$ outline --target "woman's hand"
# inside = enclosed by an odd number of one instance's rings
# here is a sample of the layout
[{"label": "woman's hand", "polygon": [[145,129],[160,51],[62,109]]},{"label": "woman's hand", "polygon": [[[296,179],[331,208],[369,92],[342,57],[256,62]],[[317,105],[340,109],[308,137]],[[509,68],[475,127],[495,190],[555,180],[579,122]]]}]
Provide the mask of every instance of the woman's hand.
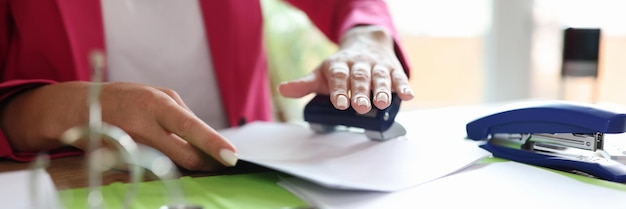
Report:
[{"label": "woman's hand", "polygon": [[344,110],[351,106],[359,113],[364,114],[371,110],[372,106],[383,109],[389,106],[391,102],[391,92],[396,92],[402,100],[411,100],[414,95],[409,84],[407,76],[394,51],[393,39],[389,32],[379,26],[357,26],[348,31],[342,38],[339,45],[339,51],[325,60],[310,74],[302,78],[280,84],[278,90],[284,97],[298,98],[311,93],[316,93],[330,95],[330,99],[335,108]]},{"label": "woman's hand", "polygon": [[[209,171],[236,164],[237,160],[235,149],[226,139],[194,115],[173,90],[137,84],[116,82],[103,84],[100,100],[101,101],[103,121],[116,126],[127,132],[135,141],[152,147],[160,151],[169,157],[177,164],[185,169]],[[86,82],[67,82],[42,87],[27,91],[15,97],[2,107],[0,125],[15,151],[31,151],[48,150],[60,147],[65,145],[58,139],[62,133],[73,127],[87,124],[88,114],[87,96],[90,83]],[[87,145],[76,144],[75,146],[84,149]]]}]

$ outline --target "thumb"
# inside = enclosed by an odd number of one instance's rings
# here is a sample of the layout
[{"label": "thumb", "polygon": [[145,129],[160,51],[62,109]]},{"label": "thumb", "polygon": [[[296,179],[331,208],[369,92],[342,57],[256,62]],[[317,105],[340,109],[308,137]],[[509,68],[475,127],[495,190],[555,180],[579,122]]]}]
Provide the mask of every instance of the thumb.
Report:
[{"label": "thumb", "polygon": [[305,76],[298,79],[281,83],[278,86],[278,91],[282,96],[290,98],[299,98],[315,92],[320,93],[328,92],[328,89],[323,87],[327,85],[325,85],[321,75],[320,76],[317,70]]}]

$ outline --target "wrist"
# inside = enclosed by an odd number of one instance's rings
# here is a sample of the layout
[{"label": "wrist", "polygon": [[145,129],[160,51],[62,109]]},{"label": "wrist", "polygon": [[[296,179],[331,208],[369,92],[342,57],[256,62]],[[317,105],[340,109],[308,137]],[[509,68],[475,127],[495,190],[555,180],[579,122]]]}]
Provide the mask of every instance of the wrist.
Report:
[{"label": "wrist", "polygon": [[353,27],[344,33],[341,38],[339,43],[339,47],[342,48],[352,47],[356,44],[360,44],[365,43],[369,45],[375,45],[382,48],[389,49],[393,50],[394,44],[393,36],[391,34],[386,28],[380,26],[372,25],[359,25]]},{"label": "wrist", "polygon": [[27,146],[29,140],[25,133],[32,133],[32,131],[28,131],[27,127],[28,127],[24,119],[23,114],[26,110],[24,102],[32,93],[33,89],[29,89],[15,94],[4,100],[2,106],[0,106],[0,129],[2,129],[3,134],[11,146],[15,151],[22,151]]},{"label": "wrist", "polygon": [[65,145],[58,140],[60,135],[66,130],[83,120],[86,111],[81,111],[75,104],[85,104],[79,102],[86,99],[73,99],[75,95],[83,95],[79,88],[74,88],[70,91],[58,92],[59,87],[64,88],[63,86],[77,86],[73,81],[66,84],[56,84],[46,85],[26,90],[5,101],[0,110],[0,127],[11,145],[14,151],[40,151],[58,148]]}]

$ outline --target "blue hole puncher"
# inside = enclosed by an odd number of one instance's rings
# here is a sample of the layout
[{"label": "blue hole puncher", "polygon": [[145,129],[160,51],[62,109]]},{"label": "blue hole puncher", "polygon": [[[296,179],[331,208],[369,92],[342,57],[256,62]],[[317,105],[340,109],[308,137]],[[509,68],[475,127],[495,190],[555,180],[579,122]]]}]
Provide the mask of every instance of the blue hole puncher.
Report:
[{"label": "blue hole puncher", "polygon": [[626,132],[626,114],[614,112],[590,105],[568,102],[546,102],[541,104],[535,103],[513,108],[482,117],[470,122],[466,126],[467,138],[478,141],[484,140],[480,147],[491,152],[493,156],[519,162],[560,170],[588,174],[600,179],[621,183],[626,182],[626,166],[612,159],[603,149],[603,140],[605,135],[622,133]]},{"label": "blue hole puncher", "polygon": [[374,107],[368,112],[364,114],[359,114],[351,107],[345,110],[338,110],[331,104],[329,95],[317,95],[304,107],[304,120],[308,122],[311,128],[318,133],[326,133],[334,131],[339,127],[347,127],[360,128],[364,129],[367,137],[373,140],[382,141],[405,135],[406,131],[400,123],[395,122],[395,118],[400,108],[401,99],[393,92],[391,105],[383,110]]}]

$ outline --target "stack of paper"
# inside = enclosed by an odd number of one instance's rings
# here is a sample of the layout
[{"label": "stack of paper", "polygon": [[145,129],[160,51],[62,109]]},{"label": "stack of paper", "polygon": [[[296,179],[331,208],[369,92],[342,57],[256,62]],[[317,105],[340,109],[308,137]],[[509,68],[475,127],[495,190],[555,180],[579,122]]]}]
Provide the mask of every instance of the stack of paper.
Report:
[{"label": "stack of paper", "polygon": [[383,142],[371,141],[361,133],[341,132],[319,135],[304,127],[296,125],[257,122],[249,124],[239,129],[222,133],[234,143],[238,150],[241,159],[281,171],[333,188],[380,191],[394,191],[417,185],[449,174],[465,167],[487,155],[484,151],[477,149],[475,144],[456,143],[446,144],[444,140],[437,138],[424,139],[420,140],[403,137]]},{"label": "stack of paper", "polygon": [[599,185],[581,181],[568,176],[543,169],[513,162],[503,162],[483,165],[478,165],[471,169],[415,187],[400,191],[389,193],[333,190],[293,178],[282,180],[279,184],[311,204],[319,208],[332,209],[339,209],[418,208],[479,208],[483,209],[518,208],[557,208],[580,209],[598,208],[607,209],[621,209],[626,208],[626,185],[607,182],[602,182],[606,185]]},{"label": "stack of paper", "polygon": [[[258,122],[249,124],[240,128],[220,132],[232,141],[237,148],[241,159],[291,174],[330,188],[376,191],[396,191],[418,185],[444,176],[466,167],[490,154],[476,146],[473,142],[464,140],[464,117],[456,117],[454,122],[449,112],[440,112],[441,115],[411,114],[407,113],[405,118],[399,117],[398,120],[404,125],[408,132],[407,136],[381,142],[369,140],[363,133],[345,132],[336,132],[328,134],[316,134],[306,127],[290,124]],[[462,133],[446,127],[458,127],[460,123]]]}]

